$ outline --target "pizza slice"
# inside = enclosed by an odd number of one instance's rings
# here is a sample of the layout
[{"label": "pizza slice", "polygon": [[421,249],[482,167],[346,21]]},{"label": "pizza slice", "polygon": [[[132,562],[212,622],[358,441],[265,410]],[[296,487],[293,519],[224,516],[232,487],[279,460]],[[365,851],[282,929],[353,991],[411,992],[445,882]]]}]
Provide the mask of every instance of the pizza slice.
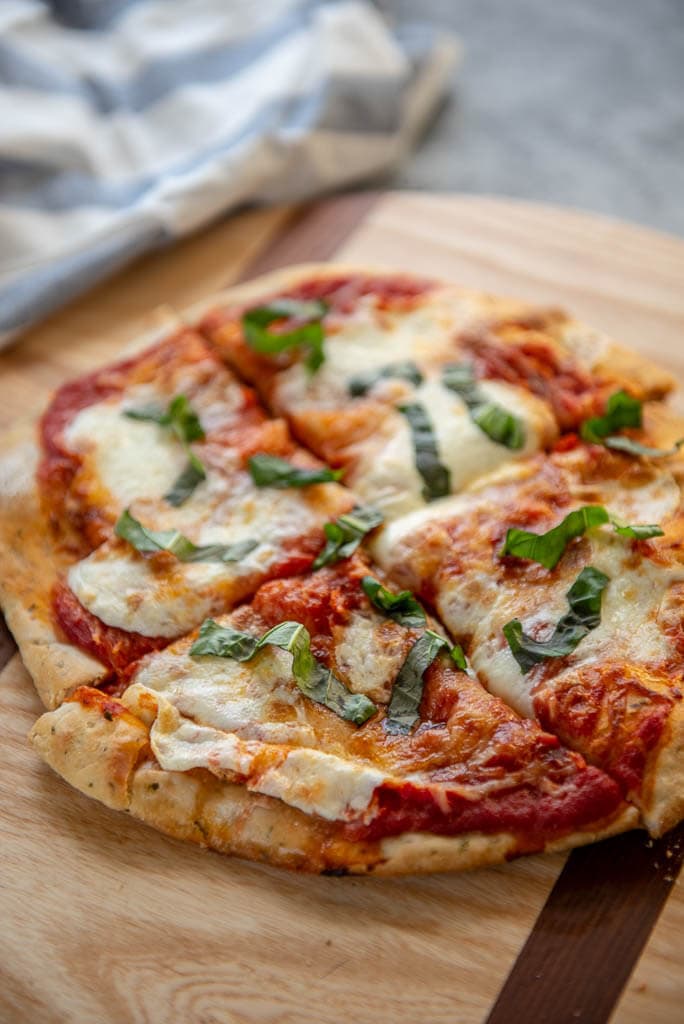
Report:
[{"label": "pizza slice", "polygon": [[636,817],[611,778],[561,746],[558,740],[487,693],[466,669],[461,649],[453,648],[410,593],[399,593],[359,554],[307,576],[265,583],[250,603],[216,620],[206,620],[199,631],[142,660],[117,696],[84,686],[32,729],[32,745],[72,785],[112,807],[124,809],[166,833],[223,851],[303,870],[338,874],[445,870],[498,862],[524,853],[567,848],[634,825]]},{"label": "pizza slice", "polygon": [[551,445],[561,431],[570,430],[599,409],[607,394],[624,385],[640,397],[660,397],[673,386],[670,375],[561,313],[405,275],[334,268],[305,267],[274,275],[228,293],[223,303],[206,313],[199,328],[245,379],[255,384],[270,410],[286,417],[298,439],[332,466],[346,466],[346,480],[363,501],[372,502],[391,519],[461,489],[479,475]]},{"label": "pizza slice", "polygon": [[[682,639],[684,632],[684,589],[682,463],[671,444],[682,424],[669,423],[669,436],[652,421],[648,447],[635,430],[603,434],[604,444],[575,441],[574,448],[507,467],[435,509],[419,511],[392,524],[376,542],[375,555],[384,568],[434,606],[453,637],[462,642],[483,685],[520,712],[531,717],[614,778],[655,836],[665,832],[684,816],[681,764],[684,730]],[[611,429],[606,416],[593,419],[584,434]]]},{"label": "pizza slice", "polygon": [[40,451],[30,436],[12,443],[2,465],[5,498],[0,515],[3,605],[26,662],[44,701],[51,707],[80,684],[122,673],[138,657],[189,631],[207,615],[226,610],[253,593],[264,580],[307,570],[325,543],[323,527],[353,508],[354,496],[334,481],[337,475],[295,444],[284,421],[267,418],[253,391],[239,382],[196,333],[184,330],[125,361],[65,385],[57,393],[41,422]]}]

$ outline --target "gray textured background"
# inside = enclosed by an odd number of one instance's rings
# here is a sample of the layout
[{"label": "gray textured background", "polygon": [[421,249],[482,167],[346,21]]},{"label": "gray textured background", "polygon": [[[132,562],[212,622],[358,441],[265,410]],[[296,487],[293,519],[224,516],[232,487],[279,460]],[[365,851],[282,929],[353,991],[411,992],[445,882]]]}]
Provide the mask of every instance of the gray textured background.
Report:
[{"label": "gray textured background", "polygon": [[379,0],[379,5],[391,18],[428,21],[457,33],[464,44],[464,60],[456,74],[451,97],[423,139],[421,147],[389,184],[395,187],[486,192],[575,206],[625,218],[684,236],[684,0],[401,0]]}]

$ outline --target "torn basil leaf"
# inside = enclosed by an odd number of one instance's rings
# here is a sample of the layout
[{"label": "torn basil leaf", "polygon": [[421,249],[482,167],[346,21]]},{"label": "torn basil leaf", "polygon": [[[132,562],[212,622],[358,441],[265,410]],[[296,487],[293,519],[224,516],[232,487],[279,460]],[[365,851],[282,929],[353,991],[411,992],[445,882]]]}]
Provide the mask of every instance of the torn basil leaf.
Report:
[{"label": "torn basil leaf", "polygon": [[593,417],[583,422],[580,428],[581,437],[589,443],[602,444],[608,448],[639,457],[654,458],[662,458],[674,456],[684,444],[684,438],[678,439],[670,449],[660,449],[651,447],[624,435],[614,435],[613,432],[624,427],[642,428],[643,406],[641,401],[622,390],[611,395],[607,402],[606,413],[600,417]]},{"label": "torn basil leaf", "polygon": [[626,524],[614,516],[611,516],[611,521],[617,534],[628,538],[642,540],[664,535],[664,532],[658,524],[632,525]]},{"label": "torn basil leaf", "polygon": [[380,512],[370,506],[355,506],[350,512],[340,516],[333,522],[325,523],[324,528],[326,539],[326,545],[313,563],[313,569],[316,570],[350,557],[358,547],[367,533],[374,529],[382,523],[384,518]]},{"label": "torn basil leaf", "polygon": [[177,507],[183,504],[191,495],[199,483],[206,479],[206,471],[201,461],[192,452],[188,452],[188,464],[174,482],[170,491],[165,494],[164,498],[170,505]]},{"label": "torn basil leaf", "polygon": [[341,717],[358,725],[362,724],[376,712],[376,705],[364,695],[351,693],[333,673],[313,657],[310,647],[310,634],[303,625],[295,621],[286,621],[275,626],[259,638],[229,627],[222,627],[209,618],[200,627],[198,638],[190,649],[191,656],[214,656],[231,658],[242,662],[250,660],[259,650],[271,644],[291,653],[293,657],[292,670],[295,681],[303,694],[312,700],[327,707]]},{"label": "torn basil leaf", "polygon": [[405,590],[395,594],[381,585],[379,581],[368,575],[361,580],[361,587],[372,604],[379,610],[402,626],[421,629],[425,627],[426,621],[425,612],[411,591]]},{"label": "torn basil leaf", "polygon": [[684,438],[678,439],[670,449],[659,449],[644,445],[626,436],[607,436],[603,442],[606,447],[633,455],[642,457],[653,458],[661,458],[670,457],[676,454],[684,443]]},{"label": "torn basil leaf", "polygon": [[466,362],[443,367],[442,382],[444,386],[458,394],[468,409],[472,420],[491,440],[511,450],[519,450],[524,447],[526,438],[524,423],[521,419],[498,404],[488,400],[479,389],[472,366]]},{"label": "torn basil leaf", "polygon": [[448,651],[460,669],[465,671],[466,664],[462,649],[457,644],[453,649],[443,637],[428,629],[413,644],[395,680],[384,724],[386,731],[395,734],[407,734],[419,719],[419,710],[424,688],[424,674],[441,651]]},{"label": "torn basil leaf", "polygon": [[188,399],[184,394],[179,394],[172,399],[165,410],[160,407],[152,406],[124,411],[125,416],[134,420],[149,421],[170,429],[183,446],[188,457],[188,463],[164,498],[170,504],[177,507],[190,497],[199,483],[206,478],[206,470],[200,459],[189,448],[190,442],[205,440],[205,434],[198,416],[192,408]]},{"label": "torn basil leaf", "polygon": [[116,535],[125,540],[141,553],[155,553],[163,551],[172,554],[181,562],[234,562],[239,561],[258,546],[258,541],[249,539],[231,544],[214,544],[197,546],[180,532],[173,530],[151,531],[144,526],[126,509],[120,516],[114,527]]},{"label": "torn basil leaf", "polygon": [[605,415],[588,418],[581,424],[580,433],[583,440],[592,443],[605,443],[603,439],[624,427],[640,428],[642,424],[642,402],[623,390],[619,390],[608,398]]},{"label": "torn basil leaf", "polygon": [[640,525],[630,526],[617,520],[602,506],[583,506],[570,512],[557,526],[542,534],[538,534],[517,528],[509,528],[499,557],[508,555],[537,562],[548,569],[553,569],[558,563],[570,541],[585,534],[588,530],[601,525],[612,523],[616,532],[622,536],[637,539],[646,539],[664,534],[658,525]]},{"label": "torn basil leaf", "polygon": [[583,569],[566,595],[569,610],[558,622],[551,637],[543,641],[537,641],[525,634],[521,622],[517,619],[510,620],[502,629],[513,656],[520,667],[523,674],[527,674],[534,666],[550,658],[558,658],[572,653],[586,635],[600,624],[602,594],[610,578],[592,565]]},{"label": "torn basil leaf", "polygon": [[[321,300],[303,301],[287,298],[274,299],[266,305],[252,308],[242,316],[242,326],[246,341],[253,350],[263,354],[276,354],[294,347],[303,347],[310,350],[304,364],[313,372],[321,366],[324,360],[324,333],[322,320],[328,310],[328,305]],[[289,331],[275,332],[268,329],[274,322],[293,318],[300,323]]]},{"label": "torn basil leaf", "polygon": [[313,484],[338,481],[341,477],[344,470],[333,470],[328,467],[323,467],[314,469],[300,468],[285,460],[278,457],[264,453],[252,456],[248,463],[250,473],[255,484],[259,487],[270,486],[281,489],[292,487],[303,487]]},{"label": "torn basil leaf", "polygon": [[124,411],[124,415],[131,419],[152,421],[161,426],[169,427],[181,443],[186,444],[199,440],[204,440],[205,434],[198,416],[192,408],[186,395],[180,394],[172,399],[165,410],[159,407],[153,406],[146,407],[139,410],[132,409]]},{"label": "torn basil leaf", "polygon": [[398,410],[406,416],[411,429],[415,455],[416,467],[424,482],[422,493],[426,503],[450,494],[450,470],[440,462],[437,442],[430,419],[424,407],[419,402],[397,406]]},{"label": "torn basil leaf", "polygon": [[408,360],[393,363],[356,375],[350,379],[347,386],[350,397],[364,397],[381,379],[398,379],[407,381],[417,387],[423,382],[423,376],[415,362]]},{"label": "torn basil leaf", "polygon": [[519,418],[493,402],[485,402],[470,409],[472,420],[491,440],[511,450],[519,450],[524,447],[526,437],[523,423]]}]

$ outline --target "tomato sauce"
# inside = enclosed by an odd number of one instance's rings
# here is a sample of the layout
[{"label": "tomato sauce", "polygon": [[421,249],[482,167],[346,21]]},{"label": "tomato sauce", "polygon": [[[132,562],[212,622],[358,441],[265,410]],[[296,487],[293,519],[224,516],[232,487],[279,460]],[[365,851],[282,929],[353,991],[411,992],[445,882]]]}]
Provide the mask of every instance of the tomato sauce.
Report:
[{"label": "tomato sauce", "polygon": [[344,829],[345,836],[354,841],[375,841],[409,831],[420,831],[443,835],[455,835],[471,832],[495,833],[510,832],[518,837],[522,849],[540,849],[551,839],[614,816],[622,807],[622,795],[617,784],[597,769],[587,766],[561,787],[549,792],[530,786],[506,788],[473,799],[445,786],[423,786],[409,781],[397,784],[384,783],[374,791],[375,814],[370,821],[361,820],[349,823]]},{"label": "tomato sauce", "polygon": [[65,583],[58,583],[53,590],[52,606],[55,619],[69,641],[99,660],[116,674],[120,674],[145,654],[161,649],[171,643],[167,637],[148,637],[107,625],[86,609]]}]

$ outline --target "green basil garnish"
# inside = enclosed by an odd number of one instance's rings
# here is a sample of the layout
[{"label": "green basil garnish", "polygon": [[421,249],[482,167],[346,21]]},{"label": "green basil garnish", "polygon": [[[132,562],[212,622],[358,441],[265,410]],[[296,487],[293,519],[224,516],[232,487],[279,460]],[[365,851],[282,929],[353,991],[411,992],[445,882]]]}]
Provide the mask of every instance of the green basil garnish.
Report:
[{"label": "green basil garnish", "polygon": [[581,424],[580,431],[581,437],[589,443],[602,444],[608,448],[639,457],[656,458],[663,458],[675,455],[684,443],[684,438],[678,439],[670,449],[658,449],[643,444],[627,436],[621,435],[616,436],[612,433],[625,427],[641,428],[643,423],[643,403],[621,389],[609,397],[606,407],[606,413],[602,416],[589,418]]},{"label": "green basil garnish", "polygon": [[125,540],[141,553],[155,553],[163,551],[174,555],[181,562],[233,562],[238,561],[258,546],[258,541],[249,539],[231,544],[216,544],[197,546],[180,532],[172,530],[153,531],[146,528],[126,509],[120,516],[114,527],[116,535]]},{"label": "green basil garnish", "polygon": [[198,417],[184,394],[179,394],[170,401],[166,409],[154,405],[137,410],[133,409],[123,411],[126,417],[136,420],[155,422],[160,426],[169,428],[183,446],[188,457],[187,465],[173,484],[171,489],[163,498],[174,507],[180,506],[193,492],[198,484],[206,478],[206,471],[201,461],[189,448],[191,442],[205,439],[205,434]]},{"label": "green basil garnish", "polygon": [[376,608],[401,625],[410,628],[424,628],[426,623],[425,612],[411,591],[405,590],[395,594],[384,587],[375,579],[371,576],[365,576],[361,582],[362,589],[371,602]]},{"label": "green basil garnish", "polygon": [[350,396],[355,397],[365,396],[380,380],[388,378],[405,380],[417,387],[423,382],[423,376],[415,362],[408,360],[388,364],[380,368],[356,375],[349,380],[348,389]]},{"label": "green basil garnish", "polygon": [[170,491],[164,495],[164,499],[172,506],[179,507],[190,497],[199,483],[206,478],[206,472],[202,463],[195,454],[189,451],[187,465],[174,482]]},{"label": "green basil garnish", "polygon": [[381,524],[384,519],[383,515],[372,507],[364,506],[355,506],[350,512],[340,516],[333,522],[325,523],[324,528],[326,539],[326,545],[313,564],[314,570],[350,557],[359,546],[366,534]]},{"label": "green basil garnish", "polygon": [[424,482],[422,493],[427,503],[450,493],[450,470],[440,462],[436,439],[430,419],[424,407],[417,403],[397,406],[398,410],[405,415],[410,425],[414,447],[416,467]]},{"label": "green basil garnish", "polygon": [[384,724],[385,729],[391,733],[407,734],[419,718],[419,710],[424,688],[424,674],[436,657],[442,651],[447,651],[460,669],[465,671],[467,667],[462,649],[456,644],[452,649],[446,640],[431,630],[426,630],[413,644],[395,680]]},{"label": "green basil garnish", "polygon": [[626,436],[606,437],[603,443],[606,447],[640,457],[655,458],[661,458],[670,457],[676,454],[680,449],[684,443],[684,438],[678,439],[670,449],[659,449],[644,445]]},{"label": "green basil garnish", "polygon": [[507,532],[503,548],[500,553],[501,557],[508,555],[537,562],[548,569],[553,569],[561,558],[568,543],[573,539],[582,535],[589,529],[608,523],[612,523],[616,532],[622,536],[638,539],[647,539],[651,537],[664,535],[662,529],[656,525],[638,525],[632,526],[624,524],[612,517],[603,506],[583,506],[568,514],[557,526],[542,534],[538,534],[517,528],[510,528]]},{"label": "green basil garnish", "polygon": [[562,657],[574,651],[583,638],[600,624],[602,593],[609,581],[608,577],[592,565],[583,569],[566,595],[570,610],[558,621],[553,634],[547,641],[537,641],[525,634],[521,622],[517,619],[510,620],[502,629],[513,656],[519,665],[523,674],[527,674],[534,666],[550,658]]},{"label": "green basil garnish", "polygon": [[[324,333],[322,320],[328,310],[327,304],[321,300],[303,301],[288,298],[280,298],[272,301],[266,305],[252,308],[245,313],[242,318],[243,331],[247,342],[252,349],[262,354],[276,354],[293,347],[303,347],[310,350],[304,364],[313,372],[321,366],[324,360]],[[291,330],[279,333],[268,329],[274,322],[292,318],[304,322]]]},{"label": "green basil garnish", "polygon": [[306,469],[298,467],[287,461],[278,457],[264,453],[252,456],[248,463],[250,473],[255,484],[259,487],[270,486],[281,489],[292,487],[304,487],[313,484],[338,481],[341,477],[344,470],[333,470],[328,467],[313,469]]},{"label": "green basil garnish", "polygon": [[592,443],[605,443],[603,439],[624,427],[640,428],[642,424],[642,402],[621,389],[607,399],[606,411],[603,416],[592,417],[586,420],[581,424],[580,433],[583,440]]},{"label": "green basil garnish", "polygon": [[351,693],[333,673],[313,657],[310,647],[310,634],[303,625],[295,621],[286,621],[269,630],[259,638],[228,627],[222,627],[209,618],[201,626],[198,637],[190,650],[191,656],[212,656],[230,658],[243,662],[248,661],[261,649],[270,644],[293,654],[292,670],[295,681],[303,694],[315,702],[324,705],[344,719],[361,725],[377,711],[376,705],[364,695]]},{"label": "green basil garnish", "polygon": [[446,365],[443,370],[442,379],[444,386],[458,394],[468,409],[472,420],[491,440],[511,450],[519,450],[523,448],[526,440],[525,428],[522,420],[496,403],[489,401],[479,389],[472,366],[466,363]]}]

